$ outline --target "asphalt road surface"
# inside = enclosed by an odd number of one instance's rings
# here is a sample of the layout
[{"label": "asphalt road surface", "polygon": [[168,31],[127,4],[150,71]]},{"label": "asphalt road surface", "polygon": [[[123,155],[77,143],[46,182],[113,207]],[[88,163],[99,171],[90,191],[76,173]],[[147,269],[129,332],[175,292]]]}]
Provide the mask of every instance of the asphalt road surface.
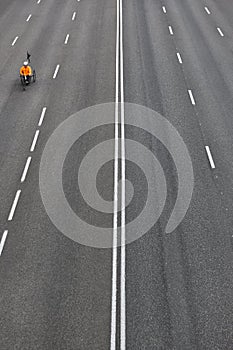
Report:
[{"label": "asphalt road surface", "polygon": [[[127,350],[233,350],[233,156],[233,3],[226,0],[66,0],[0,0],[0,275],[0,350]],[[62,169],[61,185],[73,214],[81,219],[72,227],[57,197],[52,195],[58,176],[55,165],[62,153],[60,146],[67,144],[82,130],[86,130],[68,150]],[[19,69],[28,50],[31,54],[31,62],[37,73],[37,81],[23,92],[19,79]],[[49,141],[58,129],[57,146],[50,149],[50,158],[43,164],[43,158]],[[110,205],[110,212],[92,207],[91,200]],[[75,127],[59,129],[71,116],[77,117]],[[167,232],[166,227],[172,212],[177,223],[171,232]],[[97,153],[85,169],[85,159],[96,147]],[[110,247],[97,235],[109,231]],[[81,168],[87,198],[80,189],[79,174]],[[52,209],[49,213],[41,189],[41,181]],[[53,220],[54,215],[67,230],[62,230]],[[90,238],[87,231],[91,226],[94,236]],[[70,227],[75,233],[73,238],[68,232]],[[87,128],[89,115],[94,117]],[[92,105],[94,114],[87,112]],[[105,159],[105,163],[99,166],[99,161]],[[190,173],[189,160],[193,166]]]}]

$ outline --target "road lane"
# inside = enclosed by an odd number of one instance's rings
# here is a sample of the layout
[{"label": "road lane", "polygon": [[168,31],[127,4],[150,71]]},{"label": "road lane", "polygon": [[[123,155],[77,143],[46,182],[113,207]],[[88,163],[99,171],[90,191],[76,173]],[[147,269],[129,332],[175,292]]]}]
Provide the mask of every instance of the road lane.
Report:
[{"label": "road lane", "polygon": [[212,20],[222,26],[229,36],[230,39],[232,36],[233,22],[232,18],[233,12],[232,4],[228,1],[227,0],[219,1],[207,0],[205,5],[208,5],[208,8],[211,13]]},{"label": "road lane", "polygon": [[[11,204],[13,194],[28,152],[35,130],[38,118],[39,109],[41,109],[43,102],[43,96],[47,96],[51,85],[52,70],[55,64],[55,58],[57,54],[62,52],[62,47],[61,34],[66,26],[69,27],[69,23],[68,18],[64,16],[71,12],[72,5],[57,4],[53,11],[51,2],[48,6],[44,6],[39,18],[34,20],[30,25],[24,23],[25,28],[24,39],[20,46],[10,47],[1,55],[1,62],[2,72],[0,80],[4,87],[0,92],[1,96],[0,100],[1,116],[1,139],[0,143],[1,161],[1,168],[0,173],[1,179],[1,196],[2,200],[0,206],[1,219],[0,221],[2,225],[9,209]],[[22,93],[22,89],[19,83],[18,72],[27,50],[31,51],[33,64],[37,70],[39,84],[32,85],[25,93]],[[49,41],[55,43],[52,45],[48,45]],[[54,17],[54,22],[50,20]],[[17,51],[17,59],[15,54]],[[57,29],[57,24],[60,29]]]},{"label": "road lane", "polygon": [[[43,8],[40,18],[30,23],[31,29],[24,33],[25,46],[19,49],[22,55],[29,46],[38,76],[37,83],[29,88],[24,94],[13,82],[13,73],[11,84],[5,92],[5,104],[1,112],[2,117],[5,122],[1,131],[8,133],[1,140],[1,148],[4,159],[4,165],[1,175],[2,182],[1,197],[5,198],[6,194],[10,193],[9,197],[13,197],[20,180],[41,115],[42,107],[47,106],[45,118],[39,129],[40,133],[32,156],[32,160],[26,180],[22,186],[22,193],[12,222],[9,226],[9,233],[1,259],[0,273],[1,285],[1,335],[0,348],[10,349],[14,347],[40,349],[66,348],[71,349],[101,349],[108,348],[110,340],[111,270],[111,250],[98,250],[78,245],[65,237],[51,223],[42,205],[38,182],[40,158],[46,142],[56,127],[69,116],[85,107],[114,100],[115,90],[115,31],[116,5],[114,1],[79,2],[76,21],[70,21],[74,8],[74,2],[60,3],[56,7],[54,1],[48,9]],[[11,199],[2,203],[1,218],[1,225],[5,226],[5,219],[8,203],[10,208]],[[58,61],[61,66],[55,80],[51,79]],[[70,34],[69,45],[64,46],[64,35]],[[16,72],[18,63],[12,55],[11,60]],[[12,162],[12,149],[8,150],[11,142],[14,149],[14,162]],[[7,337],[14,328],[14,337]],[[3,176],[11,172],[11,177]],[[12,124],[16,127],[8,129]]]},{"label": "road lane", "polygon": [[[233,165],[232,158],[233,144],[231,130],[233,126],[232,119],[232,114],[233,102],[232,98],[233,88],[232,72],[232,45],[229,37],[221,37],[215,29],[213,25],[213,20],[210,16],[207,19],[200,6],[191,2],[185,4],[177,0],[177,7],[168,6],[170,15],[173,20],[180,28],[177,32],[175,43],[183,53],[185,60],[184,73],[188,81],[192,81],[192,87],[197,101],[196,112],[205,144],[209,146],[214,156],[217,167],[214,177],[214,181],[220,193],[223,193],[224,206],[229,210],[232,206],[233,185],[232,180],[232,171]],[[226,29],[225,22],[221,22],[221,27]],[[185,11],[186,16],[182,16],[182,11]]]},{"label": "road lane", "polygon": [[[172,164],[163,148],[152,138],[126,128],[126,136],[147,145],[149,149],[154,150],[164,169],[170,187],[166,207],[160,220],[144,237],[127,247],[127,269],[126,273],[127,289],[127,345],[129,349],[152,349],[159,348],[196,349],[229,348],[232,334],[232,307],[231,292],[233,283],[232,268],[232,253],[230,243],[231,224],[225,212],[225,205],[216,186],[205,151],[206,140],[214,140],[219,129],[215,125],[208,129],[205,125],[200,126],[199,121],[210,118],[207,108],[212,109],[206,94],[216,87],[213,83],[200,91],[200,83],[205,79],[207,74],[213,74],[213,69],[219,69],[219,63],[211,64],[216,55],[206,57],[204,47],[197,49],[199,42],[205,34],[202,26],[209,27],[208,34],[211,30],[211,25],[205,24],[199,14],[189,13],[191,7],[197,7],[196,3],[176,1],[171,4],[167,1],[163,2],[135,2],[125,1],[124,36],[125,66],[125,101],[145,105],[157,111],[167,118],[177,129],[186,143],[193,162],[195,185],[192,201],[187,214],[181,225],[170,235],[164,234],[164,226],[175,198],[178,184]],[[208,45],[223,47],[217,32],[213,32],[208,41]],[[200,99],[208,106],[200,116],[199,112]],[[175,56],[178,49],[185,63],[181,66]],[[173,36],[169,36],[168,25],[172,27]],[[202,72],[196,68],[204,62],[204,66]],[[232,154],[228,148],[223,159]],[[221,119],[221,128],[228,132]],[[223,151],[222,144],[218,144],[219,150]],[[166,6],[166,16],[161,7]],[[201,50],[197,58],[195,50]],[[130,168],[125,175],[130,177]],[[212,139],[205,136],[212,133]],[[152,170],[148,163],[148,173]],[[192,89],[192,95],[187,93]]]}]

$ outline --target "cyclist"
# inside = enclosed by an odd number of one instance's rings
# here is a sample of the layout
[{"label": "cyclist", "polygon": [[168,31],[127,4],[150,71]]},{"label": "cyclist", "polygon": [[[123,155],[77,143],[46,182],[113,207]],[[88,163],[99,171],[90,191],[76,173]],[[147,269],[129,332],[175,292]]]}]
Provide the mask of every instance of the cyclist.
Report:
[{"label": "cyclist", "polygon": [[29,84],[31,80],[32,72],[32,70],[30,66],[29,67],[29,63],[30,62],[26,61],[22,64],[24,65],[20,68],[20,76],[24,78],[27,85],[28,84]]}]

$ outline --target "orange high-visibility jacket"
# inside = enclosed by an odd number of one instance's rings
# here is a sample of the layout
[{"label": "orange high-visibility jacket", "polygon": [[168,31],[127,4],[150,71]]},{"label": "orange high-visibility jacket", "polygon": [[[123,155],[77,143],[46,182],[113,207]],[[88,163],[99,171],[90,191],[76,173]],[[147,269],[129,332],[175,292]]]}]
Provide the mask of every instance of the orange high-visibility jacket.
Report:
[{"label": "orange high-visibility jacket", "polygon": [[23,66],[20,68],[20,75],[26,75],[24,76],[32,75],[32,70],[30,66],[25,66],[27,67]]}]

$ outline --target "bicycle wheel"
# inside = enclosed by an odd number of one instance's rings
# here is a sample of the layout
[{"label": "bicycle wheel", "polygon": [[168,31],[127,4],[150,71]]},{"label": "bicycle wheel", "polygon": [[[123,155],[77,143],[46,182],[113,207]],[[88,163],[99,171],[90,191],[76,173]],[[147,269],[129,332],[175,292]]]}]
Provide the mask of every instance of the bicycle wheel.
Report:
[{"label": "bicycle wheel", "polygon": [[33,70],[33,82],[37,81],[36,80],[36,72],[37,71]]},{"label": "bicycle wheel", "polygon": [[21,83],[22,86],[24,91],[26,90],[26,82],[24,78],[25,77],[20,77]]}]

